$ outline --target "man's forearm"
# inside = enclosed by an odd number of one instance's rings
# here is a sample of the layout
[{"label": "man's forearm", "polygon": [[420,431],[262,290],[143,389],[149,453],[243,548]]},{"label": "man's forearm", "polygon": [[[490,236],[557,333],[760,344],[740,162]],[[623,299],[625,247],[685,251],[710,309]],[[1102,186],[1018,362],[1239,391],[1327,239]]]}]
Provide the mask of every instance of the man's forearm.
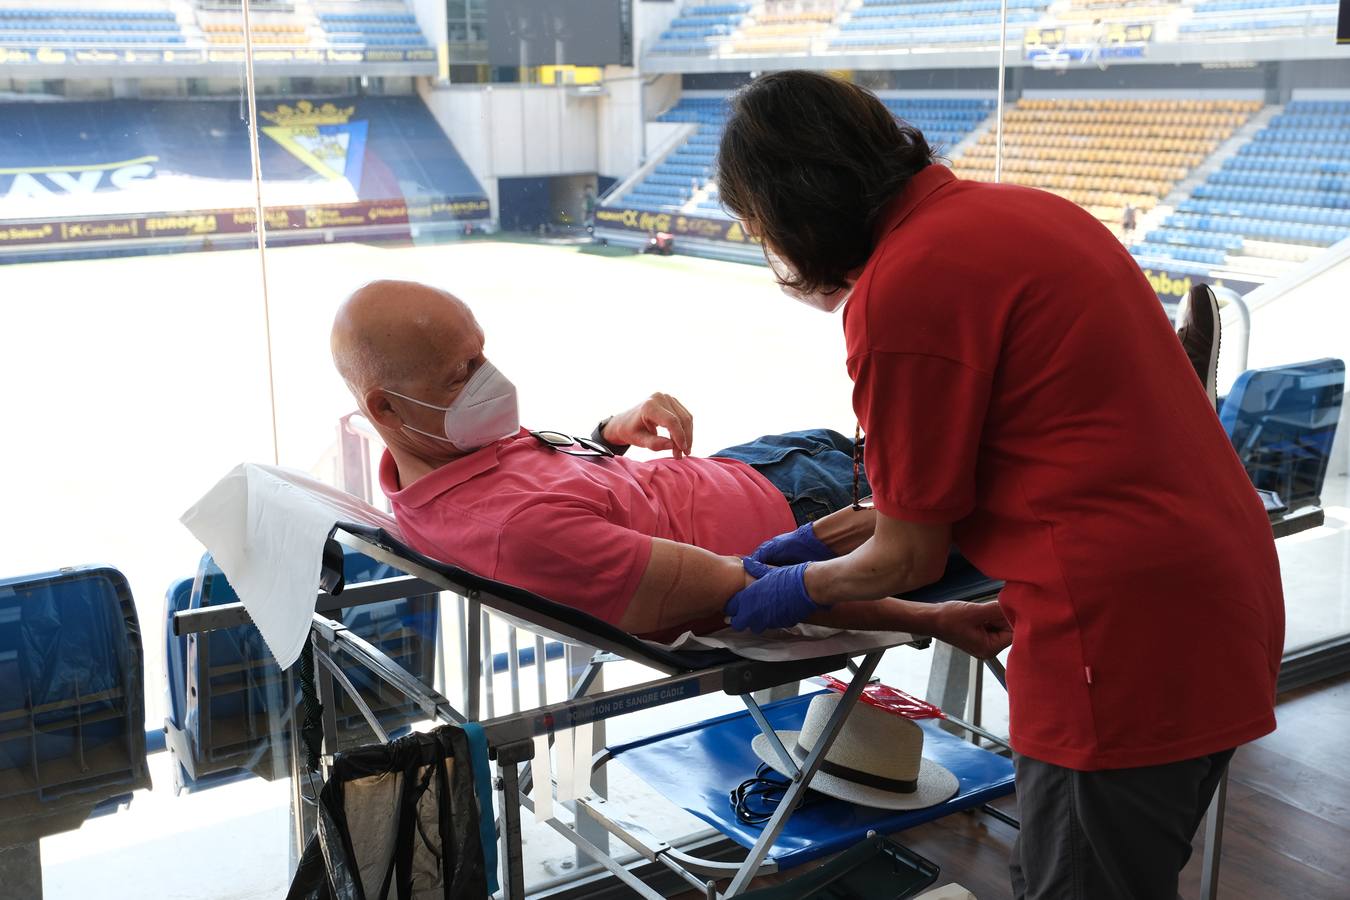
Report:
[{"label": "man's forearm", "polygon": [[936,633],[935,625],[941,606],[890,597],[877,601],[839,603],[828,610],[824,610],[813,615],[806,621],[811,624],[852,630],[873,631],[895,631],[926,635]]}]

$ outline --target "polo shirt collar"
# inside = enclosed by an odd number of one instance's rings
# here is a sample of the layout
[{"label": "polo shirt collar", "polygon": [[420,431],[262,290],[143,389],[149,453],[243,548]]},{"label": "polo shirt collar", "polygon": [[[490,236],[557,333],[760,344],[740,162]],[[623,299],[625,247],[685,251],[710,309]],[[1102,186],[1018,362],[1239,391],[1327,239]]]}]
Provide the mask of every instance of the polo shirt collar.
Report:
[{"label": "polo shirt collar", "polygon": [[942,187],[957,180],[952,171],[945,165],[933,163],[915,174],[897,196],[887,203],[877,220],[873,236],[874,244],[891,231],[900,226],[913,210]]},{"label": "polo shirt collar", "polygon": [[[397,466],[390,452],[385,448],[380,463],[379,478],[382,489],[390,501],[406,507],[420,507],[446,492],[498,466],[500,450],[511,441],[518,439],[518,435],[491,444],[469,454],[446,463],[407,487],[398,490],[398,475]],[[522,429],[521,435],[529,434]]]}]

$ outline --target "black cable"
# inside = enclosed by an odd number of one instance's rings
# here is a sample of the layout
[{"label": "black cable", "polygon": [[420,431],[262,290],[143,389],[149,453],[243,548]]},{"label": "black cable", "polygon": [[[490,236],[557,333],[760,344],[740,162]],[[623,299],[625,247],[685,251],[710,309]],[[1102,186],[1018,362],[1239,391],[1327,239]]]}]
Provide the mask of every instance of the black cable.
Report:
[{"label": "black cable", "polygon": [[[738,820],[743,824],[754,826],[762,825],[771,819],[792,783],[792,779],[779,773],[766,763],[761,763],[757,768],[755,776],[744,781],[729,793],[729,800]],[[798,805],[799,809],[815,801],[815,796],[809,793],[804,795]]]}]

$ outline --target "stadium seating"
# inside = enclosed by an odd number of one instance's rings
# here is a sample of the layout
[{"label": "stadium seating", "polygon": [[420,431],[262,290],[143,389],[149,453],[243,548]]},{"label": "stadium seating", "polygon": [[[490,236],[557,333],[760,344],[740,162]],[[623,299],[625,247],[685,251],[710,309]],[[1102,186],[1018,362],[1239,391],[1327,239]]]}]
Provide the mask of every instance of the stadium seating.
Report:
[{"label": "stadium seating", "polygon": [[151,787],[146,760],[143,655],[140,624],[127,580],[117,569],[85,565],[26,577],[0,579],[0,801],[5,813],[0,819],[0,847],[8,847],[78,827],[100,804],[124,802],[133,791]]},{"label": "stadium seating", "polygon": [[712,55],[717,49],[733,32],[751,7],[749,2],[726,2],[722,0],[707,0],[707,2],[686,2],[680,12],[653,47],[653,52],[673,54],[690,53]]},{"label": "stadium seating", "polygon": [[[240,119],[237,100],[160,101],[120,99],[53,103],[13,102],[0,105],[0,168],[14,171],[53,166],[96,169],[109,161],[148,158],[139,176],[120,183],[109,175],[99,179],[97,190],[45,195],[35,199],[0,193],[0,218],[59,217],[71,221],[97,214],[173,213],[236,208],[249,183],[252,171],[248,133]],[[259,147],[269,206],[386,201],[445,201],[486,202],[484,190],[419,97],[333,97],[322,101],[259,101],[264,131]],[[322,171],[314,168],[314,157],[297,151],[307,128],[331,138]]]},{"label": "stadium seating", "polygon": [[1214,247],[1219,237],[1226,253],[1212,262],[1267,272],[1280,271],[1283,262],[1297,262],[1319,249],[1350,237],[1350,100],[1293,101],[1201,184],[1163,221],[1163,228],[1145,235],[1147,255],[1165,260],[1193,261],[1189,249]]},{"label": "stadium seating", "polygon": [[0,44],[15,46],[36,45],[77,47],[143,45],[157,46],[182,44],[186,42],[175,13],[168,9],[103,9],[23,6],[19,7],[0,7]]},{"label": "stadium seating", "polygon": [[1325,32],[1335,27],[1336,4],[1327,0],[1203,0],[1193,7],[1193,17],[1179,25],[1179,38],[1197,40],[1248,38],[1254,34],[1262,36]]},{"label": "stadium seating", "polygon": [[[711,182],[717,149],[727,113],[724,97],[685,97],[677,105],[659,117],[660,121],[697,124],[699,129],[664,159],[644,178],[622,197],[607,204],[654,212],[682,211],[688,214],[717,218],[728,217],[717,198],[716,185]],[[994,101],[976,98],[906,98],[882,97],[894,114],[921,129],[930,142],[940,150],[956,146],[993,111]]]},{"label": "stadium seating", "polygon": [[371,2],[330,4],[319,10],[317,18],[329,42],[341,46],[362,45],[370,47],[383,47],[416,48],[428,46],[427,40],[411,11],[403,3]]},{"label": "stadium seating", "polygon": [[[837,34],[829,40],[829,49],[839,51],[896,49],[900,47],[934,45],[951,46],[996,44],[1000,36],[1001,0],[947,0],[941,3],[930,0],[863,0],[863,4],[842,17]],[[1008,40],[1020,45],[1024,27],[1040,18],[1047,5],[1045,0],[1008,0]]]},{"label": "stadium seating", "polygon": [[[298,699],[288,694],[286,678],[252,624],[198,635],[175,636],[171,619],[176,612],[235,602],[239,599],[209,554],[200,559],[198,577],[175,582],[165,599],[165,658],[169,706],[165,722],[166,742],[175,762],[175,787],[192,790],[206,787],[246,770],[270,780],[287,776],[285,716]],[[434,595],[352,606],[342,611],[339,618],[352,632],[380,649],[417,677],[430,683],[434,675],[438,607]],[[398,732],[421,715],[414,705],[387,688],[359,664],[343,666],[346,675],[387,731]],[[341,693],[337,705],[340,744],[345,747],[370,742],[372,732],[348,694]],[[387,566],[344,547],[341,565],[346,583],[352,585],[398,574]]]},{"label": "stadium seating", "polygon": [[[1114,231],[1118,231],[1125,205],[1147,213],[1261,106],[1259,101],[1207,100],[1023,99],[1007,113],[1004,134],[1003,181],[1047,189],[1085,207]],[[993,180],[996,134],[987,133],[953,165],[961,177]]]}]

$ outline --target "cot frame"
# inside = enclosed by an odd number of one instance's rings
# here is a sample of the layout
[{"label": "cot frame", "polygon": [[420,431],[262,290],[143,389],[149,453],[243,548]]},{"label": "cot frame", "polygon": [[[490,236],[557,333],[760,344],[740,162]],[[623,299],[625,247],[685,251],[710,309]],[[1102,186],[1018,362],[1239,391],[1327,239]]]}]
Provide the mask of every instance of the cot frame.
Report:
[{"label": "cot frame", "polygon": [[[737,863],[692,856],[622,817],[601,798],[586,796],[576,799],[570,821],[554,814],[545,821],[552,829],[642,897],[657,900],[664,896],[645,884],[616,857],[587,838],[578,826],[584,816],[649,863],[660,863],[710,900],[722,900],[743,894],[755,877],[778,870],[767,856],[888,647],[867,650],[857,663],[843,654],[771,664],[742,659],[706,668],[681,668],[664,659],[638,657],[633,650],[559,619],[539,622],[540,614],[507,597],[462,583],[416,559],[402,556],[360,529],[336,525],[331,539],[407,573],[400,577],[353,585],[340,592],[320,591],[310,629],[315,661],[315,683],[323,709],[323,773],[326,778],[338,730],[333,700],[339,686],[350,695],[381,742],[390,739],[335,660],[342,655],[354,660],[414,702],[431,720],[447,724],[481,723],[497,772],[493,788],[500,794],[499,842],[503,898],[525,898],[520,828],[522,807],[533,812],[529,763],[535,754],[535,737],[633,712],[716,692],[739,696],[763,734],[794,772],[793,784],[744,860]],[[464,711],[409,673],[381,651],[326,615],[354,605],[445,591],[462,597],[469,607]],[[479,630],[484,608],[536,632],[536,661],[544,660],[544,637],[595,649],[567,700],[482,721],[480,717],[484,651]],[[851,681],[812,751],[798,767],[782,746],[752,693],[846,667],[852,672]],[[1216,898],[1227,781],[1226,772],[1207,813],[1201,898]],[[175,634],[200,633],[252,622],[241,602],[178,612],[174,618]],[[633,686],[590,695],[603,664],[620,660],[634,660],[659,672],[661,677]],[[1276,539],[1324,524],[1322,509],[1303,510],[1271,522]],[[951,722],[972,736],[1011,751],[1006,740],[944,711]],[[596,771],[612,758],[603,747],[594,755],[589,769]],[[997,599],[998,587],[971,599],[984,603]],[[509,658],[513,680],[518,678],[517,656]],[[990,668],[1002,683],[1002,667],[993,660]],[[991,810],[1000,820],[1017,825],[1013,818]],[[729,878],[729,887],[719,892],[716,881]]]},{"label": "cot frame", "polygon": [[[529,765],[535,753],[535,737],[633,712],[717,692],[740,697],[762,732],[787,756],[753,693],[848,667],[852,680],[813,751],[795,768],[794,783],[744,861],[728,862],[694,856],[657,837],[639,824],[626,820],[601,797],[579,796],[569,817],[562,802],[544,823],[641,896],[654,900],[663,896],[641,881],[615,855],[591,841],[577,825],[583,816],[619,841],[620,852],[635,851],[645,862],[660,863],[706,897],[720,900],[742,894],[755,877],[778,870],[767,855],[887,649],[883,646],[861,653],[859,662],[841,654],[784,662],[758,662],[742,658],[705,668],[680,668],[661,658],[645,658],[600,636],[558,620],[539,622],[539,614],[504,596],[466,585],[339,523],[331,539],[405,572],[405,576],[352,585],[338,593],[320,592],[310,630],[315,662],[315,683],[323,710],[323,775],[331,763],[337,724],[333,700],[339,687],[352,697],[380,742],[390,739],[337,663],[339,657],[353,660],[417,705],[428,718],[447,725],[480,722],[497,769],[494,786],[500,800],[499,845],[502,867],[502,897],[525,898],[520,831],[521,808],[533,811]],[[348,606],[442,592],[457,594],[466,602],[468,629],[464,711],[330,616]],[[478,628],[484,608],[539,633],[537,645],[547,637],[595,649],[565,701],[484,720],[480,719],[484,652]],[[201,633],[252,622],[241,602],[179,612],[173,621],[176,634]],[[660,677],[630,687],[590,694],[604,663],[631,660],[658,671]],[[1004,748],[1007,742],[982,728],[949,715],[951,722]],[[612,759],[603,747],[594,754],[590,767],[593,773]],[[986,602],[997,598],[997,588],[972,599]],[[730,878],[730,885],[719,893],[716,881]],[[928,639],[918,638],[911,645],[925,646]]]}]

